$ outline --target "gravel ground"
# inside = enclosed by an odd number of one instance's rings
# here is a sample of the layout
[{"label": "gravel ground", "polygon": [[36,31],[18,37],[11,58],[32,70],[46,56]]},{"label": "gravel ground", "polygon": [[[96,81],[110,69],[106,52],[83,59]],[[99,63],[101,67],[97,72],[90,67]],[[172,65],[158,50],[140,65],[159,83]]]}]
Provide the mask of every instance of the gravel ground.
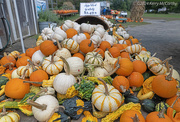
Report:
[{"label": "gravel ground", "polygon": [[[172,56],[173,59],[170,62],[178,72],[180,72],[180,67],[178,63],[179,63],[180,57],[180,21],[178,20],[173,21],[157,20],[144,19],[145,23],[146,22],[152,23],[147,25],[137,26],[132,28],[130,27],[127,28],[129,34],[134,36],[134,37],[138,39],[143,39],[140,41],[144,47],[153,54],[156,52],[158,52],[157,53],[156,57],[161,58],[159,59],[163,60],[171,56]],[[19,122],[37,122],[35,118],[33,117],[28,117],[23,114],[18,110],[18,114],[19,113],[21,117],[21,121]],[[26,49],[30,47],[35,46],[35,41],[36,41],[34,37],[32,37],[24,40],[25,47]],[[16,42],[18,43],[12,44],[14,45],[9,47],[4,51],[8,51],[9,52],[15,50],[22,52],[20,42]],[[142,112],[144,117],[148,116],[147,115],[147,113],[143,112]],[[81,118],[80,120],[74,120],[71,122],[80,122]],[[1,54],[3,53],[1,52],[0,52]]]}]

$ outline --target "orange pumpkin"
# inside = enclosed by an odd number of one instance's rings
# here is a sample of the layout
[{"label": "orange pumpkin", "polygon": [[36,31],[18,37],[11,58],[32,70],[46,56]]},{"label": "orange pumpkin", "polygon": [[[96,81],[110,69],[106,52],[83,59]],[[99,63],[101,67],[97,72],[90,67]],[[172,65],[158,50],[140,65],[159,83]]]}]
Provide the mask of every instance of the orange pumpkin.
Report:
[{"label": "orange pumpkin", "polygon": [[109,51],[114,58],[118,57],[119,55],[120,57],[120,52],[118,48],[117,47],[113,47],[109,49]]},{"label": "orange pumpkin", "polygon": [[129,82],[131,87],[141,87],[143,83],[144,79],[143,75],[141,73],[137,72],[132,72],[132,73],[128,78]]},{"label": "orange pumpkin", "polygon": [[[117,69],[116,72],[117,75],[128,76],[133,72],[133,63],[127,58],[121,58],[121,60],[120,58],[118,63],[120,66],[121,67]],[[116,66],[117,60],[115,64],[114,65],[114,69]]]},{"label": "orange pumpkin", "polygon": [[135,44],[139,43],[138,39],[134,38],[130,40],[133,42],[131,43]]},{"label": "orange pumpkin", "polygon": [[120,122],[135,122],[137,121],[133,121],[137,119],[140,120],[138,122],[145,122],[145,120],[142,114],[137,111],[133,110],[127,110],[124,112],[123,113],[120,118]]},{"label": "orange pumpkin", "polygon": [[125,40],[127,45],[130,46],[131,46],[131,41],[129,40]]},{"label": "orange pumpkin", "polygon": [[143,46],[141,52],[142,50],[146,51],[148,50],[144,47]]},{"label": "orange pumpkin", "polygon": [[79,46],[79,47],[81,51],[81,52],[87,54],[85,53],[92,52],[94,49],[94,44],[93,43],[90,39],[86,39],[82,41],[81,42]]},{"label": "orange pumpkin", "polygon": [[136,60],[134,61],[133,62],[133,70],[134,72],[138,72],[142,74],[143,73],[147,70],[147,66],[146,66],[145,62],[144,62],[140,60]]},{"label": "orange pumpkin", "polygon": [[104,51],[106,51],[106,49],[110,49],[111,48],[111,44],[107,41],[102,41],[99,47],[100,48]]},{"label": "orange pumpkin", "polygon": [[101,48],[97,48],[95,52],[101,51],[99,53],[104,59],[105,54],[103,50]]},{"label": "orange pumpkin", "polygon": [[[176,112],[180,112],[180,98],[178,98],[173,107],[173,109],[177,110],[176,111]],[[176,99],[177,97],[177,95],[175,95],[175,96],[170,98],[166,100],[166,102],[170,107]]]},{"label": "orange pumpkin", "polygon": [[116,76],[113,80],[112,85],[121,92],[123,92],[121,87],[122,87],[127,90],[129,89],[129,81],[126,77],[122,76]]},{"label": "orange pumpkin", "polygon": [[23,53],[18,56],[22,56],[20,57],[25,56],[27,56],[25,55],[27,54]]},{"label": "orange pumpkin", "polygon": [[10,80],[6,83],[5,90],[5,95],[11,98],[16,99],[22,99],[25,95],[25,94],[29,93],[30,89],[30,84],[28,83],[23,83],[24,80],[22,79],[16,78],[14,78]]},{"label": "orange pumpkin", "polygon": [[37,46],[33,48],[37,51],[40,50],[40,46]]},{"label": "orange pumpkin", "polygon": [[35,51],[36,53],[36,49],[34,48],[28,48],[25,53],[26,55],[27,56],[31,58],[34,53]]},{"label": "orange pumpkin", "polygon": [[66,31],[67,37],[67,38],[71,38],[78,33],[75,29],[71,28],[70,28]]},{"label": "orange pumpkin", "polygon": [[54,42],[50,40],[46,40],[42,42],[40,46],[40,51],[46,56],[52,55],[58,48],[54,43]]},{"label": "orange pumpkin", "polygon": [[[37,70],[33,72],[32,72],[30,76],[30,81],[41,82],[44,80],[48,80],[48,74],[43,70]],[[36,84],[32,83],[32,85],[37,86],[41,86],[41,84]]]},{"label": "orange pumpkin", "polygon": [[121,58],[128,58],[130,61],[130,56],[128,52],[121,52],[120,54]]},{"label": "orange pumpkin", "polygon": [[117,47],[120,51],[124,49],[123,45],[121,44],[114,44],[113,47]]},{"label": "orange pumpkin", "polygon": [[92,37],[87,33],[86,32],[84,33],[87,39],[90,39]]},{"label": "orange pumpkin", "polygon": [[146,117],[146,122],[172,122],[172,121],[165,113],[164,115],[164,111],[158,112],[157,111],[149,113]]},{"label": "orange pumpkin", "polygon": [[76,53],[72,56],[74,57],[78,57],[82,59],[84,61],[85,58],[83,54],[81,53]]},{"label": "orange pumpkin", "polygon": [[[8,63],[13,63],[13,65],[11,65],[12,67],[15,66],[16,62],[16,59],[15,58],[11,56],[7,56],[5,55],[1,60],[1,65],[4,65]],[[7,66],[7,68],[8,68],[8,67]]]},{"label": "orange pumpkin", "polygon": [[125,44],[122,44],[122,45],[124,48],[124,49],[129,45]]},{"label": "orange pumpkin", "polygon": [[27,61],[28,59],[31,60],[31,58],[27,56],[21,56],[23,57],[19,56],[17,61],[16,62],[16,66],[17,68],[21,66],[26,66],[26,65],[30,63]]}]

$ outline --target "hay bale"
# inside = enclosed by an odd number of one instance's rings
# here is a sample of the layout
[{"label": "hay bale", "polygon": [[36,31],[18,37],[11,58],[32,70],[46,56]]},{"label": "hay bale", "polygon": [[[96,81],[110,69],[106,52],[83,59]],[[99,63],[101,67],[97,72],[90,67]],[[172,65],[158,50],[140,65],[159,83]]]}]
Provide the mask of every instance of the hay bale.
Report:
[{"label": "hay bale", "polygon": [[136,21],[140,22],[145,10],[145,1],[135,1],[137,2],[133,2],[131,10],[131,16],[130,14],[131,21],[132,19],[135,23]]},{"label": "hay bale", "polygon": [[75,6],[71,3],[73,2],[63,2],[62,9],[67,10],[75,10]]}]

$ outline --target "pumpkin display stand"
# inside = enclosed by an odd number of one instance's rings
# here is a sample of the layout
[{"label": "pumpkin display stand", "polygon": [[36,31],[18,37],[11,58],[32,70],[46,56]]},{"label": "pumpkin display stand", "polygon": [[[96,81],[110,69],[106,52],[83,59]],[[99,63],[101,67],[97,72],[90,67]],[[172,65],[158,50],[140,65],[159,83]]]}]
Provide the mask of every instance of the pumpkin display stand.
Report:
[{"label": "pumpkin display stand", "polygon": [[99,24],[103,25],[105,30],[109,29],[109,27],[105,21],[99,17],[95,16],[92,16],[88,15],[89,16],[84,16],[80,17],[74,21],[77,22],[79,24],[84,23],[95,24],[95,25]]}]

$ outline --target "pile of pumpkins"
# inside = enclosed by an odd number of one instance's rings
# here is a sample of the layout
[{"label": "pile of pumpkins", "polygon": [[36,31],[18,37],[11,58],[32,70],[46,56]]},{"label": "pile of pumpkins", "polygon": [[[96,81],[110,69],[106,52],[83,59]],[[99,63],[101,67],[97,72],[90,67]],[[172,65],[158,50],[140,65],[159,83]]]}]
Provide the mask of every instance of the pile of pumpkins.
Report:
[{"label": "pile of pumpkins", "polygon": [[[34,116],[39,121],[46,121],[51,122],[58,121],[65,122],[73,119],[77,120],[84,114],[82,122],[97,122],[99,118],[103,122],[113,122],[119,118],[119,122],[158,122],[162,121],[173,122],[180,122],[180,103],[179,83],[180,77],[178,73],[169,62],[173,57],[162,60],[152,54],[135,38],[129,35],[122,25],[111,25],[107,31],[101,24],[93,25],[86,23],[79,24],[70,20],[65,20],[63,26],[51,28],[44,28],[41,33],[36,42],[36,47],[28,48],[25,53],[20,54],[20,52],[16,51],[5,53],[3,58],[0,61],[1,67],[0,85],[1,89],[0,94],[0,108],[2,111],[0,121],[16,122],[20,121],[20,117],[16,112],[12,112],[13,109],[18,109],[28,116]],[[148,113],[147,117],[143,117],[141,110]]]}]

